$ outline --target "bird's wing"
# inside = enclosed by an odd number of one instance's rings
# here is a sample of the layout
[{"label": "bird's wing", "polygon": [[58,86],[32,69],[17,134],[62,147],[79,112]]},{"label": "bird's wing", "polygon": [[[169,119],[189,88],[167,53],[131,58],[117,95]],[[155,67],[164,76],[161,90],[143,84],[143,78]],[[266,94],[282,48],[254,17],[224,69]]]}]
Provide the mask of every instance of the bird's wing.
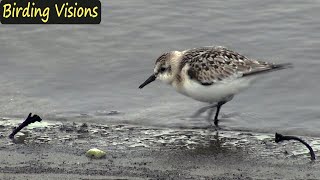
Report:
[{"label": "bird's wing", "polygon": [[248,58],[235,52],[219,46],[220,47],[206,47],[202,48],[192,49],[185,51],[183,56],[181,65],[181,69],[187,65],[189,66],[187,73],[190,78],[197,81],[203,85],[210,85],[215,83],[220,82],[228,78],[237,78],[270,70],[274,68],[274,64],[255,60],[248,59]]}]

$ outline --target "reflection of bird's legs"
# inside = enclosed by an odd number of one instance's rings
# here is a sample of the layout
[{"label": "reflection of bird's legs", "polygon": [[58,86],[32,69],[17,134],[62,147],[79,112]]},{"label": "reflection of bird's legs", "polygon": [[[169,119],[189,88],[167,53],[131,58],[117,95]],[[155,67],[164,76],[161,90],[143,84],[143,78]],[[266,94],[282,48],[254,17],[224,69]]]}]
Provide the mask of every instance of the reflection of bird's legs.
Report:
[{"label": "reflection of bird's legs", "polygon": [[209,109],[213,109],[213,108],[217,107],[218,104],[214,103],[215,104],[209,104],[211,105],[200,108],[198,111],[195,111],[197,112],[190,117],[195,118],[199,116],[203,113]]}]

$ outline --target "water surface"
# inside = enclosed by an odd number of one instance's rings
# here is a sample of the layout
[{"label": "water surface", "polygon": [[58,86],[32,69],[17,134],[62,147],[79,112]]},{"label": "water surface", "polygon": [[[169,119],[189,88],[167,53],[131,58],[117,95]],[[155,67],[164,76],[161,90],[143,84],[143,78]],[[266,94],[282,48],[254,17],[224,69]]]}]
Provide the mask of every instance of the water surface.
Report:
[{"label": "water surface", "polygon": [[[66,121],[73,121],[140,124],[144,126],[193,127],[205,127],[208,123],[204,120],[192,120],[187,118],[198,108],[204,105],[177,93],[170,87],[159,82],[151,84],[142,90],[137,88],[151,73],[155,59],[162,53],[171,50],[179,50],[210,45],[223,45],[250,57],[279,63],[286,62],[294,63],[296,68],[263,75],[254,86],[236,97],[222,108],[222,125],[234,129],[273,133],[277,131],[295,134],[320,136],[319,92],[320,38],[319,1],[271,1],[212,1],[208,0],[190,2],[178,0],[159,1],[151,0],[123,0],[121,1],[102,1],[102,21],[100,25],[0,25],[0,113],[2,117],[25,117],[30,112],[36,113],[46,119]],[[120,111],[115,115],[107,115],[112,110]]]}]

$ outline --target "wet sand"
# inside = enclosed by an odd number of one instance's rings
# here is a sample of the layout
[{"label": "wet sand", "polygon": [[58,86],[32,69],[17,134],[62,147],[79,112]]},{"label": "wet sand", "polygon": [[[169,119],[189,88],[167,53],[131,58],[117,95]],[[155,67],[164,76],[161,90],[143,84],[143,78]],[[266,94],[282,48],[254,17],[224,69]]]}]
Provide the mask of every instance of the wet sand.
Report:
[{"label": "wet sand", "polygon": [[[274,142],[274,134],[261,134],[249,132],[241,132],[222,130],[217,132],[213,129],[172,129],[152,127],[143,127],[128,125],[66,123],[50,121],[44,121],[40,123],[35,123],[17,134],[14,141],[7,138],[14,126],[19,124],[22,120],[2,119],[0,125],[0,162],[0,179],[137,179],[316,179],[320,177],[320,165],[317,161],[311,162],[308,151],[302,144],[295,142],[287,142],[278,144]],[[106,157],[98,160],[87,158],[84,153],[91,148],[99,148],[107,153]],[[317,156],[320,147],[320,138],[303,137],[314,149]]]}]

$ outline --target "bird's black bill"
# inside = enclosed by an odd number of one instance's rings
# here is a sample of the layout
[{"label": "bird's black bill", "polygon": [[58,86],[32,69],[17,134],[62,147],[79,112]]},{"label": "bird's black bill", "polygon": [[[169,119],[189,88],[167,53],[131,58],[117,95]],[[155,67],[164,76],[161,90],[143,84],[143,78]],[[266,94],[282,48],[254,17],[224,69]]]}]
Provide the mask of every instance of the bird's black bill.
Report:
[{"label": "bird's black bill", "polygon": [[140,89],[144,88],[143,87],[156,80],[156,76],[154,74],[152,75],[143,83],[139,86]]}]

